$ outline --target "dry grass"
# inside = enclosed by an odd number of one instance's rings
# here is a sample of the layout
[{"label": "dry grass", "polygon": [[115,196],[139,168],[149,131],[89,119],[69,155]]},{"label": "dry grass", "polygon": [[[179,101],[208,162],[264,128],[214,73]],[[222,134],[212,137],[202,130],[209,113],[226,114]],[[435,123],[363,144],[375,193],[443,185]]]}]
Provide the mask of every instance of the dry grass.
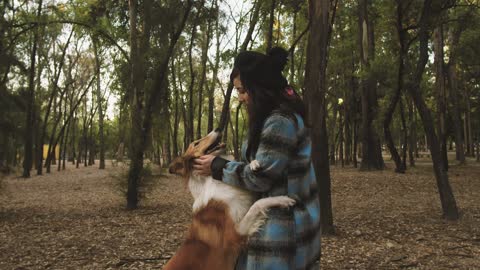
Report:
[{"label": "dry grass", "polygon": [[[0,195],[0,269],[159,269],[174,252],[180,243],[190,219],[191,199],[181,180],[174,177],[159,177],[156,170],[156,187],[143,202],[140,210],[124,211],[125,202],[121,192],[117,191],[115,175],[122,172],[121,166],[108,166],[106,170],[99,170],[95,167],[79,168],[69,167],[64,171],[26,179],[11,177],[4,179],[3,191]],[[480,269],[480,164],[470,161],[468,166],[452,166],[450,173],[451,182],[462,216],[459,221],[449,222],[442,219],[439,199],[434,178],[428,162],[423,162],[403,175],[396,174],[389,170],[381,172],[360,172],[352,168],[332,167],[332,197],[337,235],[323,238],[322,269]]]}]

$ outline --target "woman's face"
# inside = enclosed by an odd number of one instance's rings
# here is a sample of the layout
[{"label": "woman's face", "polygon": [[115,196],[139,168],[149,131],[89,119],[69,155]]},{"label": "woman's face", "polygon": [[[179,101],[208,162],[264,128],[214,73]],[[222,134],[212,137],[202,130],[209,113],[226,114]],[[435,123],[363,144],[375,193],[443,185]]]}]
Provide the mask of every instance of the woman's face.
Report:
[{"label": "woman's face", "polygon": [[240,76],[238,76],[233,79],[234,88],[237,90],[239,102],[243,103],[248,104],[249,100],[249,96],[247,91],[243,86],[240,79]]}]

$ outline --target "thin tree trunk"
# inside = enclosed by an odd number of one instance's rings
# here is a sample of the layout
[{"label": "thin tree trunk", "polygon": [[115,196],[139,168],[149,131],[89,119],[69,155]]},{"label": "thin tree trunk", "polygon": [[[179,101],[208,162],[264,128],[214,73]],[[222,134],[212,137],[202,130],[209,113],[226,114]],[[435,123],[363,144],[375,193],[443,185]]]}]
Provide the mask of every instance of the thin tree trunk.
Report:
[{"label": "thin tree trunk", "polygon": [[441,146],[441,150],[443,161],[443,165],[445,166],[445,170],[448,171],[447,141],[446,124],[446,88],[445,83],[444,58],[443,48],[444,44],[443,39],[443,26],[438,26],[434,31],[433,39],[434,43],[434,50],[435,54],[434,59],[435,70],[436,86],[437,115],[437,133],[439,134],[439,138]]},{"label": "thin tree trunk", "polygon": [[[289,81],[290,85],[295,85],[294,81],[295,77],[295,47],[292,47],[291,49],[290,60],[290,74]],[[292,38],[292,44],[297,34],[297,16],[298,12],[299,11],[295,10],[293,15]]]},{"label": "thin tree trunk", "polygon": [[[384,163],[381,151],[380,141],[374,129],[373,124],[374,119],[377,114],[378,105],[376,91],[376,83],[373,78],[370,77],[362,80],[361,87],[362,111],[362,159],[360,169],[363,170],[384,170]],[[362,69],[369,70],[371,61],[373,61],[374,55],[374,32],[373,25],[368,15],[368,0],[361,0],[359,4],[359,38],[360,56]]]},{"label": "thin tree trunk", "polygon": [[399,103],[400,115],[402,127],[401,130],[401,134],[403,135],[401,144],[402,154],[402,166],[406,171],[407,167],[406,163],[407,155],[407,148],[408,136],[406,122],[404,108],[404,106],[401,98],[400,97]]},{"label": "thin tree trunk", "polygon": [[465,156],[464,139],[462,135],[461,116],[461,112],[459,102],[460,98],[459,95],[460,93],[458,85],[457,72],[457,62],[458,46],[460,39],[461,34],[463,30],[463,26],[459,25],[449,31],[449,48],[450,52],[448,66],[447,65],[449,95],[451,103],[452,113],[453,118],[454,136],[455,143],[456,157],[460,164],[465,164],[466,162]]},{"label": "thin tree trunk", "polygon": [[[30,171],[32,167],[33,159],[33,136],[35,100],[35,83],[34,85],[36,59],[39,36],[39,31],[37,27],[36,27],[34,32],[32,49],[30,57],[30,62],[28,90],[28,97],[27,101],[25,133],[25,143],[23,169],[23,178],[30,178]],[[37,20],[41,17],[42,7],[43,0],[40,0],[38,5],[37,14]]]},{"label": "thin tree trunk", "polygon": [[395,90],[394,94],[388,107],[385,115],[383,129],[384,127],[384,134],[387,145],[394,161],[396,167],[395,172],[400,173],[405,173],[406,167],[402,161],[400,156],[395,146],[390,129],[390,126],[396,106],[398,102],[401,98],[401,93],[403,89],[404,85],[404,80],[405,52],[408,51],[408,47],[406,47],[405,40],[406,39],[405,35],[406,33],[402,26],[403,15],[403,11],[401,5],[397,6],[396,26],[397,30],[397,34],[399,38],[398,66],[397,81],[397,86]]},{"label": "thin tree trunk", "polygon": [[[211,19],[209,19],[206,31],[206,37],[204,37],[204,45],[202,50],[202,54],[201,61],[202,61],[201,76],[199,84],[198,95],[198,111],[197,134],[197,139],[200,139],[202,137],[201,130],[202,115],[203,99],[203,88],[206,82],[207,65],[208,55],[208,50],[210,46],[211,32]],[[208,129],[207,132],[209,132]]]},{"label": "thin tree trunk", "polygon": [[407,98],[408,110],[409,131],[408,134],[408,146],[409,162],[410,166],[415,166],[415,151],[417,143],[416,136],[416,126],[414,120],[414,110],[413,103],[411,99]]},{"label": "thin tree trunk", "polygon": [[467,154],[468,156],[472,156],[474,155],[472,131],[471,118],[471,109],[470,96],[469,89],[465,87],[465,102],[466,106],[465,115],[465,125],[466,133],[465,131],[467,150]]},{"label": "thin tree trunk", "polygon": [[207,132],[213,131],[214,127],[214,105],[215,99],[214,92],[216,88],[216,79],[218,75],[219,64],[220,58],[220,31],[219,27],[218,4],[215,0],[215,6],[217,10],[217,15],[215,23],[215,31],[217,36],[216,39],[216,45],[215,62],[213,70],[212,84],[208,90],[208,117]]},{"label": "thin tree trunk", "polygon": [[177,88],[175,69],[174,57],[172,57],[171,66],[171,71],[173,88],[174,100],[174,123],[172,137],[173,156],[176,157],[179,155],[178,146],[178,141],[179,119],[179,91]]},{"label": "thin tree trunk", "polygon": [[476,161],[479,162],[480,162],[480,130],[477,136],[476,149]]},{"label": "thin tree trunk", "polygon": [[[62,51],[62,55],[59,63],[58,70],[55,76],[54,81],[52,84],[53,88],[49,100],[43,122],[43,126],[40,138],[40,142],[43,144],[45,140],[47,129],[49,115],[51,111],[52,104],[57,92],[58,88],[58,83],[60,75],[63,65],[65,61],[66,51],[70,43],[71,38],[73,35],[73,28]],[[43,163],[43,147],[39,149],[37,165],[37,175],[42,175]]]},{"label": "thin tree trunk", "polygon": [[[242,44],[240,47],[240,52],[245,51],[250,41],[251,41],[253,32],[256,24],[259,18],[259,14],[260,8],[262,2],[261,0],[257,0],[254,5],[249,27],[248,31]],[[233,89],[233,82],[230,82],[227,88],[223,105],[222,112],[219,124],[219,130],[226,130],[227,122],[229,118],[229,110],[231,94]],[[226,141],[226,136],[224,136],[224,141]]]},{"label": "thin tree trunk", "polygon": [[332,138],[330,144],[330,153],[329,157],[331,166],[332,165],[336,165],[336,157],[335,153],[336,145],[336,135],[335,137],[336,129],[337,118],[338,108],[338,104],[336,99],[335,98],[332,104],[333,110],[333,115],[329,126],[331,127],[332,133],[331,131]]},{"label": "thin tree trunk", "polygon": [[196,73],[194,70],[193,65],[192,51],[193,49],[196,31],[196,22],[198,19],[198,12],[197,16],[192,26],[190,42],[188,54],[188,59],[190,74],[189,94],[188,117],[188,132],[187,141],[190,142],[194,140],[194,102],[193,98],[194,94],[194,89]]},{"label": "thin tree trunk", "polygon": [[339,147],[339,158],[341,163],[342,169],[345,165],[344,156],[344,108],[343,103],[340,107],[339,114],[339,139],[338,143]]},{"label": "thin tree trunk", "polygon": [[[182,32],[193,5],[193,1],[188,1],[180,25],[173,31],[169,37],[169,43],[163,56],[153,71],[155,75],[153,82],[149,87],[147,94],[149,99],[145,101],[145,109],[141,110],[142,103],[138,101],[140,97],[134,98],[132,113],[132,123],[139,121],[139,125],[135,124],[131,139],[132,144],[131,149],[131,161],[128,176],[127,203],[127,209],[136,209],[138,206],[138,192],[143,166],[143,160],[144,152],[147,146],[147,137],[152,127],[152,117],[154,106],[162,107],[163,104],[156,104],[158,99],[164,95],[165,87],[162,87],[167,73],[169,63],[175,46]],[[140,60],[135,52],[138,49],[136,39],[138,34],[136,25],[137,7],[136,0],[130,0],[129,4],[130,16],[130,32],[132,57],[130,58],[133,70],[139,65],[136,62]],[[146,15],[144,25],[144,33],[143,40],[145,45],[141,48],[144,53],[148,50],[151,23],[150,18],[149,10],[150,1],[144,1],[144,8]],[[132,75],[132,86],[134,86],[134,97],[139,94],[140,89],[138,89],[136,82],[141,79],[141,74]],[[143,72],[143,68],[139,68],[140,71]],[[141,112],[144,111],[143,118]]]},{"label": "thin tree trunk", "polygon": [[97,103],[99,114],[99,123],[98,121],[99,129],[99,169],[105,169],[105,149],[104,126],[104,119],[102,103],[101,82],[100,65],[100,61],[98,51],[99,50],[98,45],[98,39],[94,36],[92,40],[95,58],[95,71],[97,78],[97,85],[96,89]]},{"label": "thin tree trunk", "polygon": [[271,3],[269,17],[269,23],[267,36],[266,41],[266,49],[267,53],[272,47],[273,37],[273,27],[275,19],[275,14],[276,0],[271,0]]},{"label": "thin tree trunk", "polygon": [[[457,220],[459,217],[455,199],[448,179],[448,175],[443,164],[443,160],[441,155],[440,144],[436,134],[431,113],[423,99],[420,89],[420,85],[425,68],[425,66],[428,61],[428,40],[429,34],[427,30],[427,22],[430,16],[432,0],[425,0],[421,16],[419,22],[418,38],[420,42],[419,49],[419,55],[417,64],[412,82],[412,85],[407,88],[420,114],[428,141],[430,148],[436,180],[443,212],[445,218],[452,220]],[[397,0],[397,4],[401,4],[400,0]]]}]

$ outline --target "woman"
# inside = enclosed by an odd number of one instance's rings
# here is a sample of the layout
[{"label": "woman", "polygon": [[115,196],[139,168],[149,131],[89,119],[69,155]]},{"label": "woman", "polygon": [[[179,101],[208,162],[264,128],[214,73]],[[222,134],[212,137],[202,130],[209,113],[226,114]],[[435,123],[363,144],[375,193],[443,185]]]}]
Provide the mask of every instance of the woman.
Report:
[{"label": "woman", "polygon": [[[246,249],[239,257],[236,269],[312,269],[320,256],[320,225],[318,192],[311,160],[311,144],[307,129],[304,123],[305,113],[303,103],[297,94],[288,84],[282,73],[288,54],[283,48],[273,48],[268,55],[250,51],[240,53],[236,58],[230,78],[238,92],[239,101],[247,105],[249,130],[248,139],[242,147],[242,160],[229,162],[221,158],[208,155],[203,156],[195,160],[194,168],[199,174],[211,175],[216,179],[257,193],[260,198],[271,196],[287,195],[297,200],[296,205],[289,209],[274,208],[267,213],[268,219],[261,231],[250,238]],[[261,168],[252,172],[248,163],[257,159]]]}]

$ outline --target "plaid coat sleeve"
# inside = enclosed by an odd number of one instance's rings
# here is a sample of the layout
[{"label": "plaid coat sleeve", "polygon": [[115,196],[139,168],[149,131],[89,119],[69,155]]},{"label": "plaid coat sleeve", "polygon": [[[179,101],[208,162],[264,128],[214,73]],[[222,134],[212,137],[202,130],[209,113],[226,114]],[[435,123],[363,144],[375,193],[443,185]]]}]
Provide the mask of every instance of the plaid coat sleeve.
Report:
[{"label": "plaid coat sleeve", "polygon": [[[287,209],[273,208],[268,211],[268,218],[261,231],[252,236],[249,240],[247,248],[239,257],[236,269],[272,269],[277,270],[288,269],[310,269],[320,257],[320,228],[318,191],[314,171],[311,162],[311,142],[301,117],[296,114],[297,124],[290,117],[275,113],[268,117],[262,130],[259,147],[254,158],[260,163],[260,169],[253,172],[247,162],[229,162],[223,170],[222,180],[227,183],[257,192],[263,197],[285,195],[295,198],[297,202],[294,207]],[[245,160],[245,146],[242,150],[242,160]]]},{"label": "plaid coat sleeve", "polygon": [[258,161],[260,165],[260,169],[256,171],[252,171],[249,164],[245,162],[229,162],[223,171],[223,182],[233,185],[241,187],[254,192],[266,192],[271,190],[277,180],[281,179],[285,172],[291,151],[295,148],[296,142],[296,129],[292,120],[278,114],[274,114],[267,119],[263,127],[259,146],[254,159]]}]

